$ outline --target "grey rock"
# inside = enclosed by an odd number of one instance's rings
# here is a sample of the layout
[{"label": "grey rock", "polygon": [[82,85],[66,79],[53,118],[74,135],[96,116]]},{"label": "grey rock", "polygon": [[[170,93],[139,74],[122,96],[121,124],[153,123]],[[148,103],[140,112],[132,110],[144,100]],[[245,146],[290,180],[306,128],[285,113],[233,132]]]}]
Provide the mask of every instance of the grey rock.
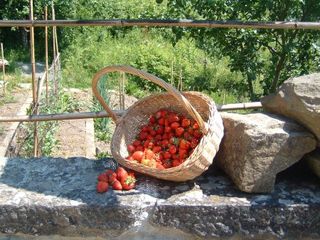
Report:
[{"label": "grey rock", "polygon": [[307,161],[311,170],[312,170],[314,174],[316,174],[320,179],[320,148],[317,148],[316,150],[308,154],[304,157],[305,161]]},{"label": "grey rock", "polygon": [[[172,240],[229,238],[242,239],[273,239],[277,238],[298,239],[302,237],[320,238],[320,190],[314,175],[304,175],[299,167],[298,172],[290,171],[288,176],[281,173],[273,193],[264,195],[244,193],[236,189],[230,180],[220,171],[213,167],[195,180],[182,183],[162,181],[145,176],[138,176],[138,183],[136,189],[125,192],[109,190],[105,195],[96,193],[95,188],[97,175],[105,170],[103,160],[94,161],[84,158],[61,159],[47,158],[36,159],[0,158],[0,234],[0,239],[30,239],[69,239],[74,236],[78,239],[165,239]],[[56,236],[48,238],[31,238],[30,235],[49,236]]]},{"label": "grey rock", "polygon": [[277,93],[269,95],[261,99],[262,107],[267,111],[272,113],[276,113],[293,119],[300,123],[310,130],[311,132],[315,134],[318,140],[318,146],[320,143],[320,73],[312,74],[286,80],[280,87]]},{"label": "grey rock", "polygon": [[225,134],[221,144],[220,149],[216,157],[217,164],[229,175],[239,189],[246,192],[272,192],[277,174],[301,159],[303,155],[313,150],[316,146],[316,140],[314,136],[292,120],[274,115],[261,113],[248,114],[224,113],[222,114],[225,130]]}]

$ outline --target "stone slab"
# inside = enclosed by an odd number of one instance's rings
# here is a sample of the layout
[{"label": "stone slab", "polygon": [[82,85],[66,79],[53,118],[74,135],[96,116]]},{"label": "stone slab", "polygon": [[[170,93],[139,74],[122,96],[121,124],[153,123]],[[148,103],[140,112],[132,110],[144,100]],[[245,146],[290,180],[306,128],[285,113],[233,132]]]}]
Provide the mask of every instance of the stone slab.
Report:
[{"label": "stone slab", "polygon": [[251,194],[240,192],[223,173],[212,167],[203,175],[195,180],[182,183],[177,183],[162,181],[139,175],[137,189],[126,192],[122,192],[110,190],[104,194],[96,193],[95,188],[97,175],[104,170],[104,160],[91,160],[84,158],[44,158],[38,159],[0,158],[0,232],[5,235],[10,234],[52,235],[120,239],[137,235],[141,237],[132,239],[153,239],[140,236],[161,236],[161,232],[167,236],[161,239],[209,239],[237,237],[268,239],[284,238],[297,239],[304,237],[320,238],[320,190],[318,178],[309,174],[304,175],[300,167],[289,174],[279,175],[274,191],[270,194]]}]

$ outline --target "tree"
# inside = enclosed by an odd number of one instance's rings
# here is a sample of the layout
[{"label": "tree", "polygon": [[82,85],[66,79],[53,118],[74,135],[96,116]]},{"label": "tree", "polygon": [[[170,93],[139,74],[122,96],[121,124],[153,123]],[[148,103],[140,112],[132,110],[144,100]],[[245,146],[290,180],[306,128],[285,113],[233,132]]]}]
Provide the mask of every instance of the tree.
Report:
[{"label": "tree", "polygon": [[[234,70],[241,71],[246,79],[246,84],[249,95],[252,100],[257,99],[257,94],[254,87],[257,80],[260,80],[264,95],[275,91],[278,86],[286,79],[291,76],[300,75],[319,70],[317,63],[320,59],[319,43],[320,31],[302,30],[277,30],[213,29],[193,29],[190,32],[191,36],[197,40],[199,46],[205,49],[211,54],[221,54],[230,58],[230,67]],[[268,21],[320,21],[320,1],[316,0],[266,0],[262,1],[250,0],[209,0],[205,1],[197,0],[168,0],[168,5],[171,17],[218,20]],[[177,36],[180,36],[185,30],[176,30]]]}]

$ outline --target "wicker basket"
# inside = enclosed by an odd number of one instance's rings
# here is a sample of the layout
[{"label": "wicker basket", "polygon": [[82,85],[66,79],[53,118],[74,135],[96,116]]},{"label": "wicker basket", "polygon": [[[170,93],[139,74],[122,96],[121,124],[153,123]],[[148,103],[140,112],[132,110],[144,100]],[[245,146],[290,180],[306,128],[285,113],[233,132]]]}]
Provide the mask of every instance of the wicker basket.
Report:
[{"label": "wicker basket", "polygon": [[[203,173],[212,163],[214,157],[219,148],[220,143],[223,136],[223,125],[221,117],[214,103],[210,98],[199,92],[180,92],[164,81],[153,75],[129,66],[108,66],[97,72],[92,81],[92,89],[94,94],[108,114],[109,114],[116,124],[116,128],[112,138],[111,147],[111,151],[114,158],[122,165],[135,171],[161,179],[180,182],[193,179]],[[197,120],[203,133],[203,136],[199,144],[191,155],[180,166],[162,170],[148,167],[125,159],[128,156],[127,145],[133,142],[140,130],[141,126],[147,124],[149,116],[161,108],[169,109],[183,114]],[[127,109],[124,115],[120,118],[111,110],[97,90],[97,85],[100,78],[105,74],[111,72],[122,72],[129,73],[150,81],[164,88],[168,92],[151,95],[140,100]]]}]

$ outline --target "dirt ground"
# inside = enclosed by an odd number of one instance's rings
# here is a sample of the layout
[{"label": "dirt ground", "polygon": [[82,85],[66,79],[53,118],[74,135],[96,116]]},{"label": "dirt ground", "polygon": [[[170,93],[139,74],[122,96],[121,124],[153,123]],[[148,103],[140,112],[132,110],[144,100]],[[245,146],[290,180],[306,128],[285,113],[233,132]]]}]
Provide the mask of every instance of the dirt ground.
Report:
[{"label": "dirt ground", "polygon": [[[84,156],[90,158],[95,158],[97,153],[106,153],[111,156],[110,145],[110,141],[116,125],[110,120],[110,130],[109,128],[110,139],[105,141],[101,141],[94,136],[93,119],[81,119],[79,120],[75,120],[61,121],[59,124],[59,129],[56,136],[59,143],[52,154],[52,156],[59,157],[65,157]],[[71,93],[73,97],[79,105],[79,112],[92,111],[93,97],[91,89],[85,89],[81,90],[77,89],[64,89],[64,91]],[[114,91],[110,93],[110,105],[112,109],[119,109],[120,104],[119,93]],[[124,105],[125,109],[132,105],[137,99],[126,95],[124,101]]]},{"label": "dirt ground", "polygon": [[[64,158],[80,156],[84,157],[93,158],[95,157],[95,147],[94,138],[93,119],[79,119],[77,120],[68,120],[60,121],[59,124],[58,130],[55,137],[58,141],[58,145],[55,147],[51,156],[56,157],[64,157]],[[92,95],[89,89],[82,90],[78,89],[64,89],[64,91],[70,93],[79,106],[78,112],[90,111],[92,103]]]},{"label": "dirt ground", "polygon": [[[115,124],[110,120],[110,139],[105,141],[101,141],[94,137],[94,132],[93,119],[81,119],[79,120],[72,120],[60,121],[58,130],[56,136],[58,143],[51,156],[56,157],[68,157],[81,156],[91,158],[95,158],[97,153],[101,153],[102,152],[111,155],[110,146],[111,138],[115,128]],[[26,90],[25,88],[17,88],[8,96],[6,98],[5,104],[0,104],[0,116],[15,116],[27,98],[31,96],[31,89]],[[83,112],[92,111],[93,97],[91,89],[86,89],[82,90],[76,89],[63,89],[67,92],[71,93],[74,99],[79,106],[78,112]],[[111,98],[110,103],[111,109],[120,109],[120,101],[118,92],[111,92],[110,96]],[[6,137],[6,133],[10,129],[11,123],[0,123],[0,141]],[[125,109],[132,105],[137,99],[130,96],[125,96]],[[0,100],[4,101],[4,97],[0,96]]]},{"label": "dirt ground", "polygon": [[[22,109],[22,107],[30,107],[25,103],[29,102],[31,94],[31,89],[17,88],[9,92],[7,92],[6,96],[0,95],[0,116],[4,117],[15,116],[19,113],[20,114],[26,114],[26,109]],[[19,125],[19,123],[15,122],[2,122],[0,125],[0,156],[6,156],[8,148],[10,153],[16,151],[16,143],[10,144],[15,132]]]}]

